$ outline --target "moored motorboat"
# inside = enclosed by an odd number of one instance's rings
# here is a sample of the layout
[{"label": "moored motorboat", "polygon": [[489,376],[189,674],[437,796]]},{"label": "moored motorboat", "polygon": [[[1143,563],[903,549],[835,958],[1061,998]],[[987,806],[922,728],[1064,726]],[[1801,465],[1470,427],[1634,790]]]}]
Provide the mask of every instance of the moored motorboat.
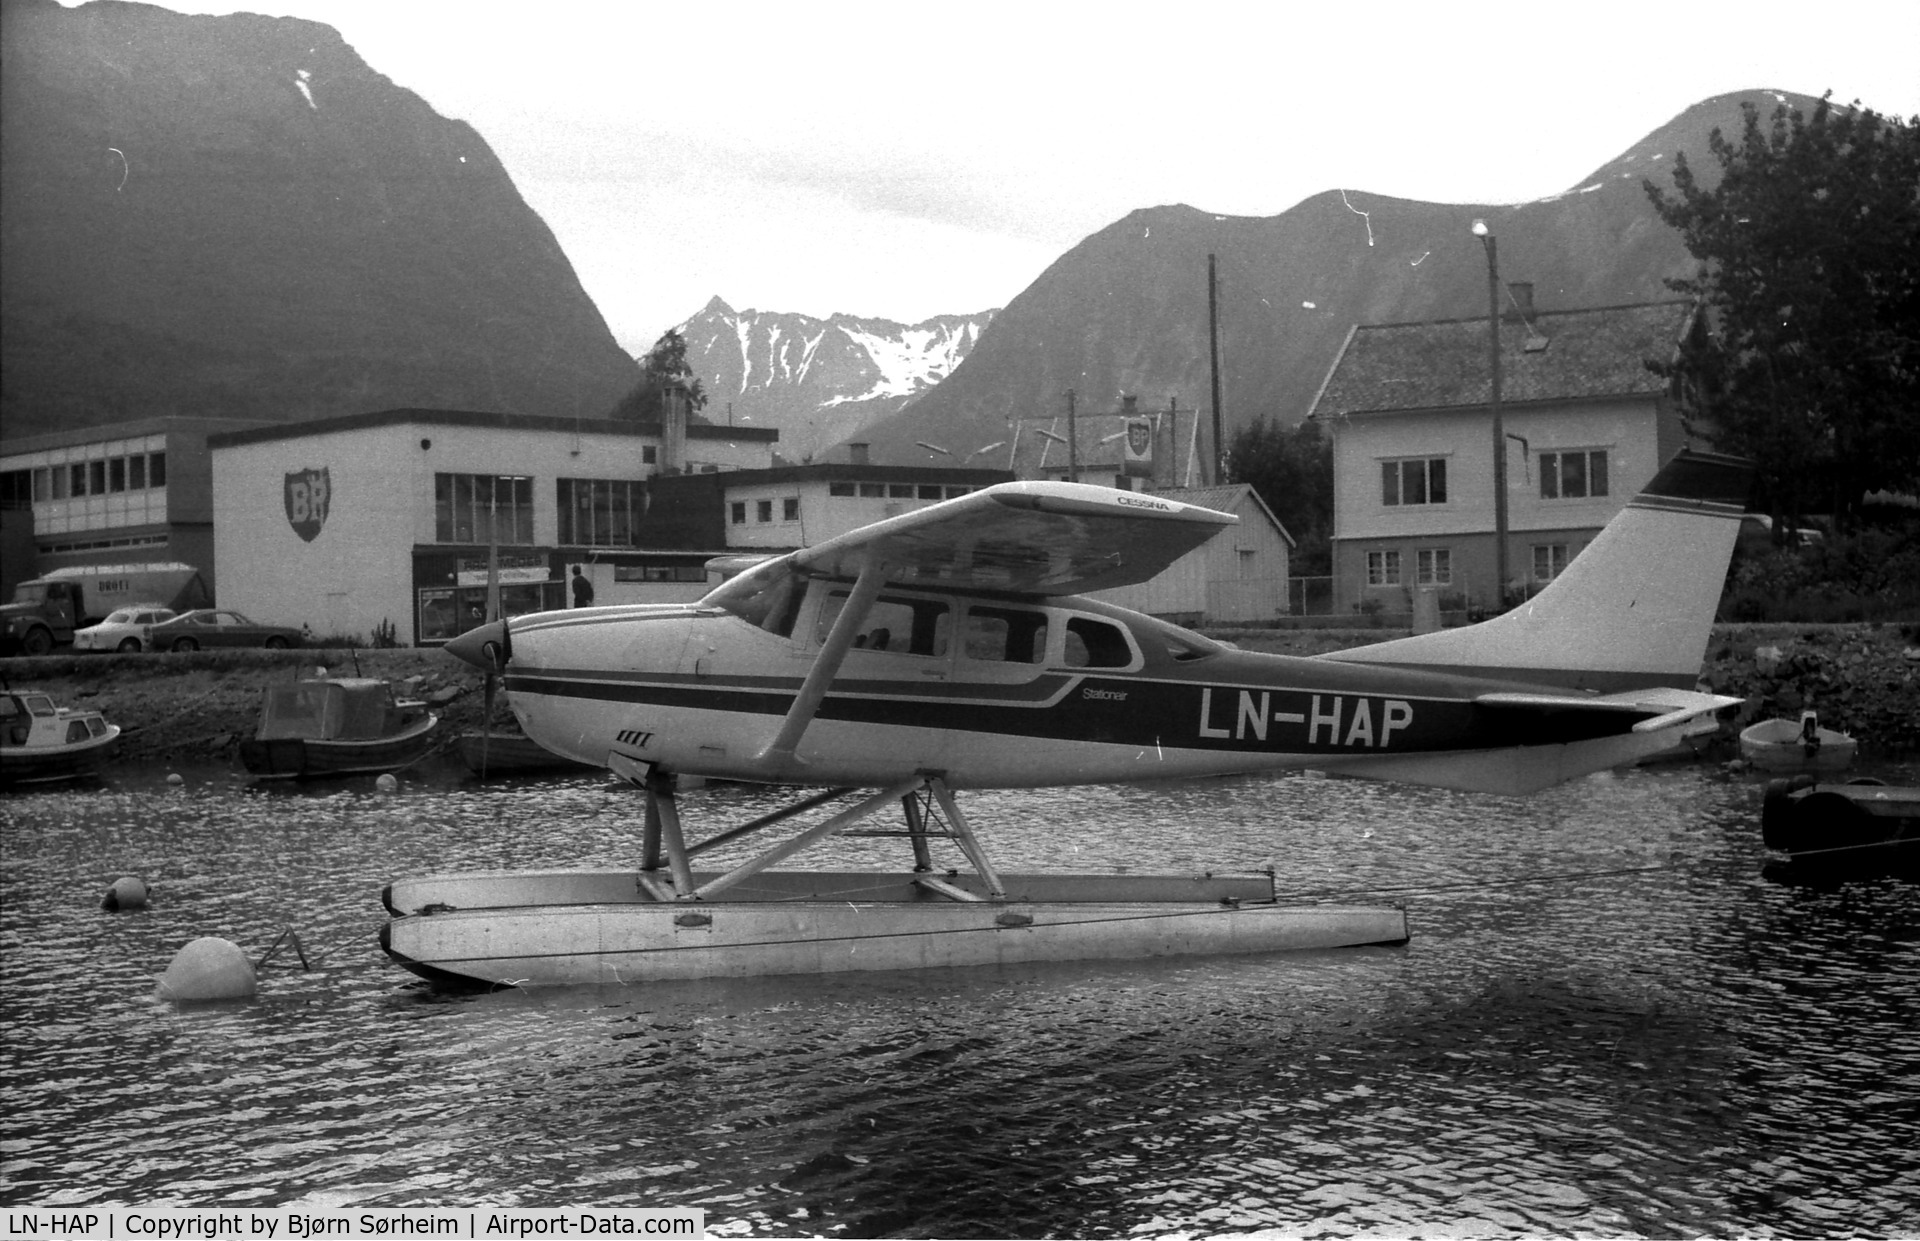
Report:
[{"label": "moored motorboat", "polygon": [[1770,781],[1762,805],[1762,839],[1769,849],[1785,854],[1796,871],[1875,873],[1920,869],[1920,788],[1887,784],[1872,778],[1825,784],[1805,776]]},{"label": "moored motorboat", "polygon": [[42,692],[0,692],[0,786],[9,787],[73,779],[93,774],[117,746],[122,729],[108,722],[98,709],[59,707],[51,696]]},{"label": "moored motorboat", "polygon": [[1739,738],[1742,757],[1761,770],[1783,772],[1831,772],[1843,770],[1853,762],[1857,747],[1855,739],[1846,733],[1820,726],[1815,711],[1803,711],[1798,720],[1773,719],[1757,722],[1742,731]]},{"label": "moored motorboat", "polygon": [[523,775],[587,771],[593,768],[547,749],[517,730],[490,729],[462,734],[457,743],[462,759],[473,773],[484,778],[490,776]]},{"label": "moored motorboat", "polygon": [[440,720],[423,701],[395,698],[389,682],[367,678],[321,677],[271,685],[265,692],[257,735],[241,744],[241,760],[248,772],[265,779],[312,777],[389,772],[408,765],[425,756],[437,743]]}]

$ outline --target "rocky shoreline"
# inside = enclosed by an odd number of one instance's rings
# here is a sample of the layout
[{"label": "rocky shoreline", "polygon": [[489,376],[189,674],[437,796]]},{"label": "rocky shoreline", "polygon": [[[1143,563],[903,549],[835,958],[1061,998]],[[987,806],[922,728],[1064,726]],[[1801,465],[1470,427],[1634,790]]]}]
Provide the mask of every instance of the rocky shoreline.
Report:
[{"label": "rocky shoreline", "polygon": [[[10,687],[46,690],[64,705],[96,706],[124,729],[121,755],[135,761],[214,759],[228,755],[256,724],[263,686],[325,666],[332,672],[395,680],[404,695],[425,698],[448,720],[454,734],[478,727],[484,714],[483,674],[436,649],[404,648],[384,650],[254,651],[151,655],[60,655],[0,660],[0,673]],[[1701,687],[1745,700],[1722,724],[1719,738],[1730,757],[1737,730],[1758,719],[1818,710],[1822,724],[1853,734],[1866,754],[1895,755],[1920,751],[1920,622],[1882,625],[1717,625],[1701,673]],[[1243,630],[1215,634],[1246,649],[1309,656],[1398,636],[1389,629]]]}]

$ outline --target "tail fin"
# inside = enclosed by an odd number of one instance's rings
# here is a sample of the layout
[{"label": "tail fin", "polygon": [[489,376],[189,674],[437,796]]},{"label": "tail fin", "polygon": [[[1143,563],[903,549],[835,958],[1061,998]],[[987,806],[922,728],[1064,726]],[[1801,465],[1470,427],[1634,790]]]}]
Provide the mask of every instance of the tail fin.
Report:
[{"label": "tail fin", "polygon": [[1563,688],[1609,692],[1656,686],[1692,687],[1696,683],[1746,500],[1752,466],[1740,458],[1683,449],[1656,476],[1544,590],[1520,607],[1477,625],[1425,634],[1329,654],[1322,658],[1474,673]]}]

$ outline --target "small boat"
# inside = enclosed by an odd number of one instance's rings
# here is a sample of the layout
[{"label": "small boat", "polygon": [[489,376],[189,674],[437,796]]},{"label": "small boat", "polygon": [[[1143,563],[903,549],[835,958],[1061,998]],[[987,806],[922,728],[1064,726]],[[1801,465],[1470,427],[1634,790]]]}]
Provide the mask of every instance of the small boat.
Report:
[{"label": "small boat", "polygon": [[313,777],[388,772],[405,767],[429,753],[438,739],[440,720],[423,701],[396,698],[388,681],[367,678],[321,677],[271,685],[265,692],[260,723],[254,738],[242,742],[240,753],[243,765],[253,775],[268,779]]},{"label": "small boat", "polygon": [[484,778],[491,775],[525,775],[589,770],[586,765],[548,750],[516,730],[490,729],[485,731],[464,733],[458,740],[459,751],[470,771]]},{"label": "small boat", "polygon": [[1741,755],[1756,767],[1766,771],[1787,772],[1831,772],[1843,770],[1854,760],[1857,744],[1849,734],[1819,726],[1815,711],[1803,711],[1798,721],[1775,719],[1758,722],[1740,732]]},{"label": "small boat", "polygon": [[96,773],[98,766],[114,752],[121,734],[121,727],[109,723],[97,709],[58,707],[51,696],[42,692],[0,692],[0,785],[8,787],[73,779]]},{"label": "small boat", "polygon": [[1763,802],[1762,829],[1764,843],[1771,849],[1785,854],[1795,873],[1883,873],[1920,870],[1920,788],[1887,784],[1872,777],[1822,785],[1809,775],[1769,781]]}]

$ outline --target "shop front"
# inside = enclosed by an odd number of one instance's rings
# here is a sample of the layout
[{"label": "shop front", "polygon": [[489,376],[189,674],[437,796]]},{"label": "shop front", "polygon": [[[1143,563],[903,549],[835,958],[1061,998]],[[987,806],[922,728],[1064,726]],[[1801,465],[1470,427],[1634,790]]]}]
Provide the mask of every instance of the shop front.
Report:
[{"label": "shop front", "polygon": [[[490,559],[486,549],[450,550],[438,547],[414,551],[415,613],[415,645],[440,645],[487,620]],[[499,554],[495,566],[502,614],[509,617],[566,607],[565,553],[521,548]]]}]

